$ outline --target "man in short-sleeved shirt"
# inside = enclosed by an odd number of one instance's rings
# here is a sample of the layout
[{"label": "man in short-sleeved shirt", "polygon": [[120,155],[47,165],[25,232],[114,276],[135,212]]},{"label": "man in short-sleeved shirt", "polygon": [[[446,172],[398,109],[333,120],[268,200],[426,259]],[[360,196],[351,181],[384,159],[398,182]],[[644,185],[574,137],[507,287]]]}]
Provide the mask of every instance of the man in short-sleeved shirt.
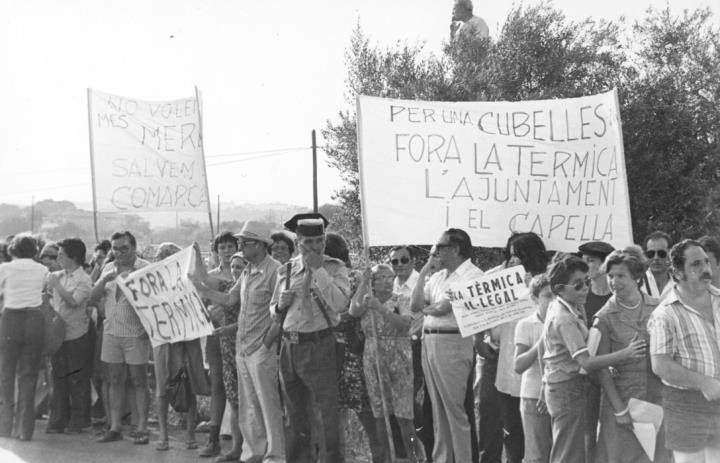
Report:
[{"label": "man in short-sleeved shirt", "polygon": [[126,364],[130,373],[134,390],[138,415],[138,429],[134,442],[138,444],[148,444],[149,438],[146,427],[149,396],[146,369],[150,359],[151,343],[136,312],[119,287],[117,281],[119,276],[128,274],[150,264],[136,256],[136,239],[129,231],[114,233],[111,238],[111,248],[115,257],[114,261],[105,265],[101,276],[94,286],[91,294],[90,303],[95,303],[103,298],[105,316],[101,360],[107,364],[110,387],[110,402],[111,427],[97,442],[110,442],[122,439],[121,424]]},{"label": "man in short-sleeved shirt", "polygon": [[[412,311],[425,313],[423,333],[422,361],[426,384],[432,405],[434,425],[433,462],[472,462],[472,443],[470,419],[463,404],[468,390],[468,379],[472,371],[474,358],[473,337],[462,338],[448,298],[447,291],[482,276],[483,272],[471,262],[472,246],[469,236],[463,230],[451,228],[444,232],[435,246],[437,250],[421,271],[412,298]],[[436,268],[440,269],[428,279],[428,275]]]},{"label": "man in short-sleeved shirt", "polygon": [[674,288],[652,314],[648,323],[650,338],[650,351],[653,370],[662,380],[666,386],[663,391],[664,420],[666,447],[673,450],[675,462],[720,462],[720,335],[720,290],[711,286],[712,274],[708,256],[698,241],[684,240],[674,246],[670,252],[673,279],[677,282]]}]

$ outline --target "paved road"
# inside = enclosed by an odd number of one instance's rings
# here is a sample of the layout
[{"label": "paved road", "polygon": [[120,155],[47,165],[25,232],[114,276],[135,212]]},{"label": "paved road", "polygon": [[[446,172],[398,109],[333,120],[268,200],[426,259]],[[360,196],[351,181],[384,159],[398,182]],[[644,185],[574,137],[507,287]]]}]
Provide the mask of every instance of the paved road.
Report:
[{"label": "paved road", "polygon": [[[170,451],[160,452],[155,450],[155,443],[157,439],[156,428],[150,428],[155,432],[149,445],[134,445],[128,437],[122,441],[102,444],[95,442],[96,436],[91,432],[79,435],[45,434],[46,420],[37,420],[33,441],[23,442],[13,439],[0,437],[0,463],[82,463],[86,462],[115,463],[165,462],[170,463],[212,463],[214,459],[200,459],[197,455],[197,450],[185,450],[184,431],[172,432],[169,439]],[[230,450],[230,440],[222,441],[223,453]],[[198,434],[197,438],[201,445],[207,440],[206,434]],[[362,463],[355,460],[346,460],[346,463]]]},{"label": "paved road", "polygon": [[[128,437],[122,441],[101,444],[95,442],[96,436],[90,432],[78,435],[45,434],[46,421],[37,420],[33,441],[21,442],[15,439],[0,438],[0,463],[74,463],[89,462],[112,463],[137,463],[149,461],[156,462],[181,463],[202,461],[210,463],[214,460],[197,458],[197,450],[185,450],[184,432],[175,432],[170,438],[170,450],[166,452],[156,451],[153,440],[157,440],[157,434],[151,437],[150,445],[134,445]],[[223,451],[229,451],[230,441],[223,441]],[[205,443],[206,434],[198,434],[198,442]]]}]

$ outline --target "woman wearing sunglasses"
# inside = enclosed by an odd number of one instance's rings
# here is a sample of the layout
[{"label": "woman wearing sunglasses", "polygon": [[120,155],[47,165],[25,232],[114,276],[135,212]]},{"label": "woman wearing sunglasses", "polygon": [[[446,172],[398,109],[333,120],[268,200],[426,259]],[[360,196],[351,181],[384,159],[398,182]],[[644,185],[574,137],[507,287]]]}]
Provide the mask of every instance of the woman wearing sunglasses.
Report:
[{"label": "woman wearing sunglasses", "polygon": [[[633,398],[661,404],[661,381],[652,371],[649,356],[624,360],[613,365],[616,374],[612,375],[607,368],[600,370],[600,380],[604,392],[601,400],[599,437],[596,462],[645,463],[650,461],[633,433],[632,422],[628,409],[628,399]],[[593,327],[601,333],[598,355],[610,354],[623,349],[637,339],[649,340],[647,324],[651,314],[658,304],[658,300],[641,292],[638,286],[648,265],[638,246],[630,246],[622,250],[613,251],[606,259],[601,270],[606,275],[613,295],[603,308],[596,314]],[[664,448],[663,433],[658,433],[654,462],[669,462],[669,452]]]},{"label": "woman wearing sunglasses", "polygon": [[543,330],[543,378],[545,399],[552,424],[553,444],[550,457],[550,462],[585,462],[585,424],[586,398],[584,393],[585,377],[580,370],[588,372],[608,367],[629,359],[645,359],[646,343],[644,339],[633,339],[627,347],[605,355],[591,356],[587,345],[588,329],[585,322],[583,306],[588,293],[588,265],[578,257],[570,255],[554,264],[548,272],[552,291],[556,297],[549,306]]}]

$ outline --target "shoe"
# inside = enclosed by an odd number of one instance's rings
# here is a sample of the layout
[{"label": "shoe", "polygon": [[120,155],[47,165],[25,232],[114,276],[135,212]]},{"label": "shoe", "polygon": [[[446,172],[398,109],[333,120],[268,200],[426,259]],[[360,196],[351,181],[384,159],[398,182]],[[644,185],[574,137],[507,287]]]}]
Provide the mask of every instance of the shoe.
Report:
[{"label": "shoe", "polygon": [[198,456],[204,458],[213,457],[220,454],[221,448],[219,442],[208,441],[207,445],[198,453]]},{"label": "shoe", "polygon": [[108,430],[95,442],[101,443],[112,442],[122,440],[123,438],[122,434],[118,431]]},{"label": "shoe", "polygon": [[202,422],[201,422],[196,426],[195,431],[197,433],[209,433],[210,431],[210,422],[208,421],[204,421]]},{"label": "shoe", "polygon": [[156,443],[155,449],[158,451],[168,451],[169,449],[169,444],[168,440],[161,440]]},{"label": "shoe", "polygon": [[133,443],[136,445],[145,445],[149,443],[149,432],[147,431],[136,431],[135,436],[133,439]]}]

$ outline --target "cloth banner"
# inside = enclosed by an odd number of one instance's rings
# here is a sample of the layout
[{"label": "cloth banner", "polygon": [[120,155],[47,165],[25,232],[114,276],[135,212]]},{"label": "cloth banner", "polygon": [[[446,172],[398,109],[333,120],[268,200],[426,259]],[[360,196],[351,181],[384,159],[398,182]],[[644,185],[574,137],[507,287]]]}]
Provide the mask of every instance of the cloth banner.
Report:
[{"label": "cloth banner", "polygon": [[448,296],[462,336],[466,337],[494,327],[501,324],[528,316],[537,308],[530,298],[530,290],[526,285],[524,279],[526,272],[522,266],[515,266],[508,269],[486,274],[480,278],[468,281],[456,287],[452,288]]},{"label": "cloth banner", "polygon": [[152,102],[121,97],[88,89],[93,184],[96,210],[102,212],[195,211],[206,211],[208,207],[207,188],[201,134],[199,106],[195,97],[169,101]]},{"label": "cloth banner", "polygon": [[119,287],[133,306],[150,338],[153,347],[163,344],[195,339],[212,334],[213,329],[208,311],[195,287],[188,277],[195,262],[195,249],[191,246],[161,261],[136,270],[120,281]]},{"label": "cloth banner", "polygon": [[475,246],[504,247],[510,232],[534,232],[542,237],[549,250],[576,251],[579,244],[593,240],[603,240],[620,247],[632,242],[632,235],[621,125],[615,90],[606,93],[578,98],[513,102],[438,102],[399,100],[359,96],[357,102],[360,187],[365,244],[371,246],[396,245],[405,243],[432,244],[445,228],[461,228],[469,233]]}]

